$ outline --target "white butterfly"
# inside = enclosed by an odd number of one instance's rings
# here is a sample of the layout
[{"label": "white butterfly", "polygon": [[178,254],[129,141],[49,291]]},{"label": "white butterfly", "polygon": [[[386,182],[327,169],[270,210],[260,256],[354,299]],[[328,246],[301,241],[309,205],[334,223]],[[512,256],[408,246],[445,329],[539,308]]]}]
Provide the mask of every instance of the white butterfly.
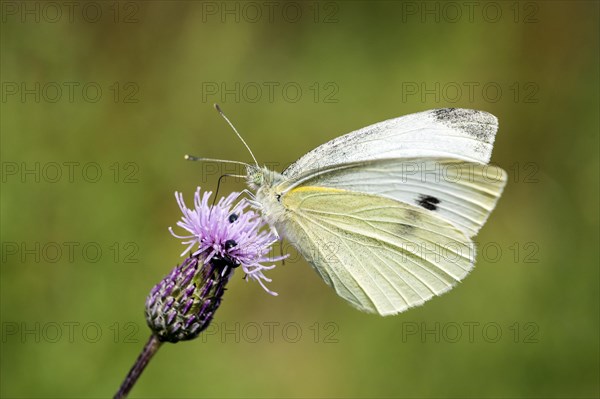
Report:
[{"label": "white butterfly", "polygon": [[475,248],[472,239],[483,225],[494,207],[506,183],[506,173],[496,166],[488,165],[498,124],[496,117],[483,111],[447,108],[427,111],[380,122],[329,141],[306,154],[280,174],[257,165],[247,165],[248,186],[255,191],[253,203],[259,207],[266,221],[292,243],[324,280],[343,298],[361,310],[382,315],[396,314],[418,305],[449,290],[466,276],[474,266]]}]

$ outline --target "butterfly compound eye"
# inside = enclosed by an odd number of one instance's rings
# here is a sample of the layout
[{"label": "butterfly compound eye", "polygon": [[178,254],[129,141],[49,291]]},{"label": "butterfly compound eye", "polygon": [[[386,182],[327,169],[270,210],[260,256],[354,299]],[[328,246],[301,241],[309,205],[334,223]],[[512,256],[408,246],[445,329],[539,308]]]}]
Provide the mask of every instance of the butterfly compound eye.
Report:
[{"label": "butterfly compound eye", "polygon": [[238,218],[239,216],[237,214],[233,213],[229,216],[228,221],[231,223],[235,222]]},{"label": "butterfly compound eye", "polygon": [[231,240],[227,240],[224,245],[225,249],[228,250],[236,246],[237,246],[237,242],[235,240],[229,239]]}]

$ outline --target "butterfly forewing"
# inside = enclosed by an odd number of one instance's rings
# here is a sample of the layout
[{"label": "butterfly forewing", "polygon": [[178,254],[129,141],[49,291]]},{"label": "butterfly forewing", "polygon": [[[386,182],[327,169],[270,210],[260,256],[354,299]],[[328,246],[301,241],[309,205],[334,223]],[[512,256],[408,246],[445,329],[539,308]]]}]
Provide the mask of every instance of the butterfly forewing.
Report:
[{"label": "butterfly forewing", "polygon": [[310,170],[318,170],[333,165],[382,159],[403,158],[450,158],[479,163],[489,163],[498,126],[497,118],[487,112],[468,109],[446,108],[426,111],[380,122],[336,138],[312,150],[288,167],[282,174],[288,178],[295,178]]},{"label": "butterfly forewing", "polygon": [[322,187],[303,186],[289,191],[283,198],[283,204],[293,215],[283,227],[287,237],[323,278],[342,297],[361,310],[384,315],[391,315],[421,304],[434,296],[446,292],[466,276],[473,266],[474,252],[473,244],[464,233],[442,219],[436,217],[422,208],[380,196]]},{"label": "butterfly forewing", "polygon": [[352,191],[380,195],[421,207],[448,221],[471,237],[475,235],[484,224],[500,196],[506,182],[506,173],[497,166],[466,162],[453,159],[386,159],[364,162],[358,162],[334,166],[306,173],[295,180],[289,181],[288,190],[295,185],[337,188]]}]

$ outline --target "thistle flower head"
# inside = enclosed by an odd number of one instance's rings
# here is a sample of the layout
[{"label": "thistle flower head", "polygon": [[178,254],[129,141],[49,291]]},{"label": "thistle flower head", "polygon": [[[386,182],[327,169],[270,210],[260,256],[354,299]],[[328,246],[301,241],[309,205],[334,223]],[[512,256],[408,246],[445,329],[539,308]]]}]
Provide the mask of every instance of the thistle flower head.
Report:
[{"label": "thistle flower head", "polygon": [[148,325],[160,341],[177,342],[195,338],[208,326],[220,304],[232,271],[231,265],[210,263],[204,263],[201,257],[193,256],[185,259],[183,263],[177,266],[159,283],[152,289],[146,300],[145,314]]},{"label": "thistle flower head", "polygon": [[187,235],[178,235],[169,229],[175,237],[182,239],[187,248],[181,255],[190,254],[181,265],[175,266],[169,274],[153,288],[146,300],[146,320],[153,333],[160,341],[177,342],[194,338],[209,325],[222,300],[226,285],[236,267],[241,266],[246,274],[245,278],[257,280],[267,292],[277,295],[265,287],[264,281],[271,282],[262,272],[276,267],[274,265],[266,266],[262,263],[276,261],[286,257],[269,257],[268,252],[277,238],[257,213],[249,209],[249,204],[244,199],[235,203],[240,193],[233,193],[213,206],[209,206],[210,191],[201,195],[199,187],[195,193],[193,209],[187,208],[180,193],[175,194],[183,215],[177,225],[187,231]]},{"label": "thistle flower head", "polygon": [[194,256],[199,256],[203,259],[205,264],[211,262],[216,264],[223,263],[236,267],[241,266],[245,274],[245,280],[252,279],[257,281],[269,294],[278,295],[266,287],[264,283],[272,281],[262,273],[276,266],[263,264],[283,259],[287,256],[272,257],[268,255],[272,245],[277,241],[277,237],[259,215],[250,209],[247,201],[243,199],[234,203],[240,197],[240,193],[235,192],[226,197],[221,199],[213,206],[208,205],[212,192],[206,192],[201,195],[199,186],[194,197],[194,206],[192,210],[186,206],[181,193],[175,193],[176,198],[183,215],[177,225],[188,233],[181,235],[175,233],[169,228],[172,235],[180,239],[187,248],[182,252],[182,256],[190,252]]}]

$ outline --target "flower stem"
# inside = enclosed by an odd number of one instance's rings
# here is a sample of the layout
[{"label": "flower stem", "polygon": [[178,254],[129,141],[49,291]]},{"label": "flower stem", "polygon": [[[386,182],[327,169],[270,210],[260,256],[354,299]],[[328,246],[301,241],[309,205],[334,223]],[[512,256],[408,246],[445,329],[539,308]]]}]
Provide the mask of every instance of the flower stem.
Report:
[{"label": "flower stem", "polygon": [[118,392],[115,394],[114,399],[121,399],[126,397],[140,376],[150,360],[160,347],[162,343],[154,334],[152,334],[136,361],[123,382]]}]

